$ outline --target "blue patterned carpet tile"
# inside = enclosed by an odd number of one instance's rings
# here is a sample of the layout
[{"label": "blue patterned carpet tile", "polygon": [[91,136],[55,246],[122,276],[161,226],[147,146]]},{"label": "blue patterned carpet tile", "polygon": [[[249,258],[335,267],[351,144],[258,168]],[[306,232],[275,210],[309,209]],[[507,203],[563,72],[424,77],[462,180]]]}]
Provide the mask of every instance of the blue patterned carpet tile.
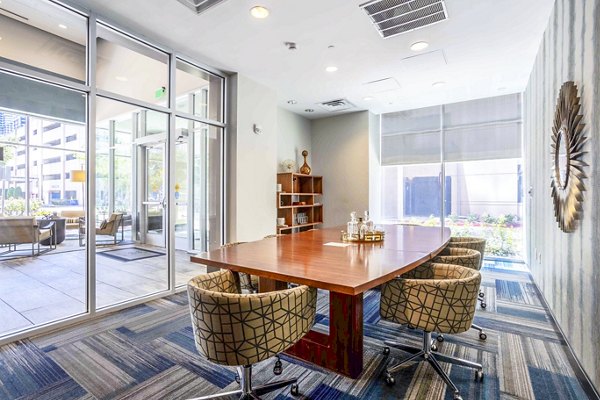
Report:
[{"label": "blue patterned carpet tile", "polygon": [[71,379],[67,373],[48,356],[34,345],[26,341],[20,341],[15,343],[9,344],[0,348],[0,399],[14,399],[30,395],[34,395],[43,389],[58,382],[70,383]]},{"label": "blue patterned carpet tile", "polygon": [[496,305],[496,312],[505,316],[518,318],[522,320],[528,320],[540,322],[545,322],[551,324],[550,319],[547,313],[543,308],[539,307],[528,307],[518,304],[503,302],[498,302]]},{"label": "blue patterned carpet tile", "polygon": [[548,399],[573,400],[588,399],[587,395],[583,391],[578,381],[576,378],[563,375],[532,367],[529,367],[528,370],[534,392],[537,399]]},{"label": "blue patterned carpet tile", "polygon": [[31,394],[19,397],[18,400],[91,400],[96,399],[71,378],[66,378],[66,379],[58,381],[43,388],[39,391]]},{"label": "blue patterned carpet tile", "polygon": [[[198,378],[198,376],[184,368],[177,366],[163,372],[144,382],[129,389],[118,395],[115,399],[124,400],[147,400],[151,399],[164,400],[177,400],[188,399],[224,391],[214,386],[207,381]],[[233,386],[225,391],[234,390]],[[229,400],[225,396],[223,400]]]},{"label": "blue patterned carpet tile", "polygon": [[145,318],[138,319],[117,328],[117,331],[127,337],[128,340],[135,343],[145,343],[164,336],[170,333],[191,325],[191,320],[188,308],[179,306],[176,310],[161,310],[153,313]]},{"label": "blue patterned carpet tile", "polygon": [[558,332],[554,331],[551,325],[547,324],[533,323],[529,323],[526,321],[517,321],[490,315],[490,317],[479,317],[475,319],[476,323],[484,328],[488,334],[491,331],[493,331],[520,335],[550,341],[557,343],[564,344],[564,339],[560,336]]},{"label": "blue patterned carpet tile", "polygon": [[213,385],[217,388],[224,388],[231,384],[235,379],[236,374],[233,368],[222,366],[208,362],[199,355],[196,350],[194,340],[191,331],[191,327],[172,333],[163,338],[155,341],[151,344],[155,352],[192,372]]},{"label": "blue patterned carpet tile", "polygon": [[33,337],[30,341],[41,348],[48,349],[45,351],[53,351],[51,346],[58,347],[63,346],[95,335],[108,329],[121,326],[125,323],[145,318],[157,310],[154,306],[155,302],[150,303],[135,306],[102,317],[89,323],[77,325],[67,330],[61,330]]},{"label": "blue patterned carpet tile", "polygon": [[541,306],[541,302],[534,285],[530,282],[520,282],[509,280],[496,279],[496,299],[519,303]]}]

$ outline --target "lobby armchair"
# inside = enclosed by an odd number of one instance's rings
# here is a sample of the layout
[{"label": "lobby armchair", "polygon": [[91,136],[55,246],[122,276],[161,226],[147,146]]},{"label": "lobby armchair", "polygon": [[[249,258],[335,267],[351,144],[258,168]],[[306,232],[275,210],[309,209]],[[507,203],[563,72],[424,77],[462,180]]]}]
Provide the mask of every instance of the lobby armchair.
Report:
[{"label": "lobby armchair", "polygon": [[[99,235],[112,236],[113,238],[113,244],[117,244],[119,242],[118,237],[119,229],[121,236],[120,242],[124,239],[123,219],[123,213],[113,213],[108,220],[104,220],[101,224],[95,231],[97,236]],[[85,237],[85,218],[80,218],[79,223],[79,242],[80,246],[84,246],[83,242]]]}]

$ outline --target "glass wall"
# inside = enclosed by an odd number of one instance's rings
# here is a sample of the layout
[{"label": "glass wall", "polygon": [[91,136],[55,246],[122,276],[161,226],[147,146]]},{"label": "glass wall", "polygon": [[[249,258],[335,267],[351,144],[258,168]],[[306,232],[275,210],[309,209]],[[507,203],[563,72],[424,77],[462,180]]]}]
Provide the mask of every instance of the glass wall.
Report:
[{"label": "glass wall", "polygon": [[[204,267],[189,261],[189,254],[217,247],[222,244],[222,208],[223,106],[224,78],[161,50],[159,46],[136,39],[135,34],[106,25],[99,16],[95,27],[88,26],[87,15],[63,8],[49,1],[2,0],[2,8],[7,10],[0,18],[2,41],[0,48],[0,262],[0,341],[14,333],[79,314],[84,318],[103,308],[121,305],[144,297],[171,293],[191,277],[205,271]],[[87,47],[87,36],[96,30],[96,50]],[[95,82],[98,95],[92,99],[90,82]],[[175,64],[173,77],[169,77],[171,61]],[[89,112],[96,116],[94,121],[85,120]],[[35,294],[24,299],[22,292]],[[88,275],[97,278],[88,283]],[[174,91],[168,86],[175,81]]]},{"label": "glass wall", "polygon": [[[521,141],[521,118],[520,95],[517,94],[382,115],[382,218],[386,220],[427,225],[442,225],[451,228],[453,236],[480,236],[487,238],[487,256],[523,259],[524,236],[521,224],[523,212]],[[443,164],[431,163],[440,151]]]}]

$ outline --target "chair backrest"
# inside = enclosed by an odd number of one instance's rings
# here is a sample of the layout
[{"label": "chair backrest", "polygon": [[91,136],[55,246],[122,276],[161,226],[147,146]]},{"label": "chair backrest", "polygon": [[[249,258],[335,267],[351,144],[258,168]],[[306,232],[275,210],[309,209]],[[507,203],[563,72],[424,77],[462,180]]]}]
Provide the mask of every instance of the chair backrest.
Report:
[{"label": "chair backrest", "polygon": [[120,225],[121,220],[124,214],[120,213],[112,213],[110,217],[107,222],[106,227],[105,229],[110,230],[110,234],[115,234],[117,231]]},{"label": "chair backrest", "polygon": [[433,263],[447,264],[458,265],[478,270],[481,268],[481,253],[476,250],[465,248],[447,247],[441,251],[440,254],[432,259]]},{"label": "chair backrest", "polygon": [[234,274],[229,269],[215,272],[195,277],[188,284],[188,295],[196,348],[202,356],[215,363],[234,366],[250,365],[264,360],[288,349],[308,332],[314,324],[316,308],[316,289],[303,286],[280,291],[256,294],[236,294],[236,282]]},{"label": "chair backrest", "polygon": [[466,248],[475,250],[481,253],[480,264],[479,269],[481,269],[485,255],[486,240],[482,238],[474,237],[451,237],[448,246],[451,247]]},{"label": "chair backrest", "polygon": [[35,228],[36,222],[34,217],[28,217],[18,216],[16,217],[0,217],[0,244],[19,244],[35,242],[35,237],[37,230]]},{"label": "chair backrest", "polygon": [[475,311],[481,279],[480,273],[474,269],[453,265],[432,263],[420,266],[396,279],[383,284],[381,290],[380,313],[382,318],[401,324],[405,324],[428,332],[449,333],[459,333],[467,331],[471,326]]}]

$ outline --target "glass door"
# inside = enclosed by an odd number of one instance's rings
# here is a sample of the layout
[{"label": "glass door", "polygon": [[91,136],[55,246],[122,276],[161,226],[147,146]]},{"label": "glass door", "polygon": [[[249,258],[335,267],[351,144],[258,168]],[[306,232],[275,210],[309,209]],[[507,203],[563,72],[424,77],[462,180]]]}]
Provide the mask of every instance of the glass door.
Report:
[{"label": "glass door", "polygon": [[165,248],[166,244],[166,236],[165,232],[166,222],[166,218],[165,163],[166,147],[164,142],[154,142],[140,145],[140,150],[143,168],[142,175],[140,182],[141,190],[140,225],[139,240],[141,244]]}]

